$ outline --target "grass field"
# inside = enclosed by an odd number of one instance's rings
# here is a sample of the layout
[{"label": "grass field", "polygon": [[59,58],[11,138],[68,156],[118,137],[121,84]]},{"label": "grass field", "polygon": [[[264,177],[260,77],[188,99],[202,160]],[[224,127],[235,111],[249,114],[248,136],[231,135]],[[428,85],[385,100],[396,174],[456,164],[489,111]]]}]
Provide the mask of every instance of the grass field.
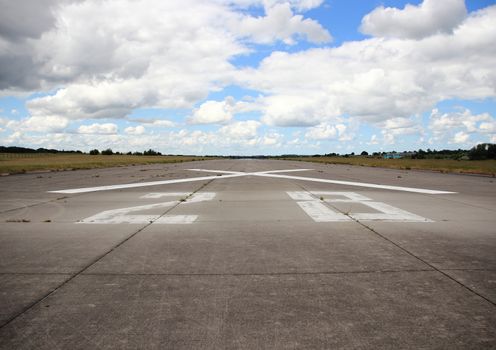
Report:
[{"label": "grass field", "polygon": [[306,157],[284,158],[282,159],[315,162],[329,164],[346,164],[359,166],[382,167],[386,168],[410,170],[411,169],[436,171],[450,173],[459,173],[480,174],[496,176],[496,160],[481,160],[477,161],[465,160],[437,159],[381,159],[358,156],[346,158],[342,157]]},{"label": "grass field", "polygon": [[197,160],[212,159],[210,158],[187,156],[144,156],[122,155],[99,155],[73,154],[13,153],[0,153],[0,174],[11,174],[38,171],[55,171],[79,169],[87,169],[131,165],[166,163],[173,163]]},{"label": "grass field", "polygon": [[[100,168],[119,166],[146,164],[171,163],[210,159],[210,157],[178,156],[144,156],[120,155],[57,154],[18,153],[0,153],[0,174],[12,174],[39,171],[53,171]],[[344,164],[410,170],[410,169],[427,170],[451,173],[461,173],[480,174],[496,176],[496,160],[471,161],[467,160],[432,159],[381,159],[356,156],[347,158],[341,157],[299,157],[282,159],[323,163],[328,164]]]}]

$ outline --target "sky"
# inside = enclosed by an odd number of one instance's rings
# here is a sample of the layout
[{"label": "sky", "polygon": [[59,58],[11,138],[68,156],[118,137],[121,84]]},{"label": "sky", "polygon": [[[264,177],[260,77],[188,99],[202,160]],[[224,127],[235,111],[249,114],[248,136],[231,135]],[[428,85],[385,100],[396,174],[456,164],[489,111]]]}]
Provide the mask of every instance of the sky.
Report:
[{"label": "sky", "polygon": [[479,143],[496,142],[496,0],[396,0],[118,0],[0,0],[0,145],[87,151],[96,148],[123,152],[153,149],[166,154],[245,155],[312,154],[470,148]]}]

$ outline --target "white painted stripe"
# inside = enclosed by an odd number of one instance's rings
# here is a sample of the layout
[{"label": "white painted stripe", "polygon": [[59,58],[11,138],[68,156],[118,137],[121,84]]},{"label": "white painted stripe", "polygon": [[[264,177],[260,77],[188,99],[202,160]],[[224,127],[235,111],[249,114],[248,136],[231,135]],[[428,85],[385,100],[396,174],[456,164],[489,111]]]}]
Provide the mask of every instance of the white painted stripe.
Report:
[{"label": "white painted stripe", "polygon": [[380,211],[380,213],[352,213],[348,214],[355,219],[361,221],[372,221],[395,222],[433,222],[432,220],[422,217],[412,213],[387,204],[387,203],[366,201],[361,203],[370,207],[376,210]]},{"label": "white painted stripe", "polygon": [[248,174],[255,174],[253,175],[260,174],[267,174],[282,173],[293,172],[310,171],[315,170],[313,169],[288,169],[286,170],[280,170],[264,171],[260,172],[250,173]]},{"label": "white painted stripe", "polygon": [[182,197],[189,196],[190,194],[190,192],[155,192],[153,193],[149,193],[140,197],[142,199],[158,199],[164,197],[172,197],[170,196],[178,197]]},{"label": "white painted stripe", "polygon": [[216,193],[214,192],[196,192],[198,193],[194,193],[190,198],[185,201],[185,204],[192,203],[207,201],[209,201],[213,199],[216,195]]},{"label": "white painted stripe", "polygon": [[453,194],[457,192],[442,191],[426,189],[405,187],[365,183],[345,181],[332,180],[316,178],[302,177],[286,175],[267,174],[261,173],[253,173],[253,175],[257,176],[279,178],[307,181],[336,184],[343,185],[363,187],[375,188],[392,190],[419,193],[428,194]]},{"label": "white painted stripe", "polygon": [[285,192],[294,200],[299,201],[313,201],[317,199],[310,194],[310,193],[302,191],[287,191],[289,192]]},{"label": "white painted stripe", "polygon": [[191,182],[198,181],[206,181],[206,180],[230,178],[236,177],[245,176],[245,174],[233,174],[231,175],[227,175],[220,177],[214,176],[200,177],[180,179],[168,180],[149,182],[138,183],[124,184],[103,186],[95,187],[81,188],[49,191],[47,192],[54,193],[58,193],[71,194],[82,193],[111,190],[144,187],[162,185],[170,184]]},{"label": "white painted stripe", "polygon": [[318,201],[312,200],[314,201],[303,201],[297,202],[300,207],[316,222],[340,222],[351,221],[351,219],[342,213],[338,213],[333,211],[322,203]]},{"label": "white painted stripe", "polygon": [[200,192],[192,194],[189,192],[156,192],[154,193],[149,193],[140,197],[142,199],[158,199],[164,197],[178,197],[185,198],[190,196],[192,197],[184,201],[188,203],[193,202],[198,202],[211,200],[215,197],[216,193],[214,192]]},{"label": "white painted stripe", "polygon": [[218,170],[202,169],[187,169],[185,170],[201,172],[216,173],[233,174],[238,174],[246,176],[247,173],[243,172],[231,171]]},{"label": "white painted stripe", "polygon": [[194,222],[199,217],[196,215],[165,215],[154,221],[154,223],[159,224],[190,224]]},{"label": "white painted stripe", "polygon": [[100,223],[105,224],[128,223],[148,223],[153,221],[160,217],[160,214],[150,215],[125,215],[131,212],[150,210],[160,208],[164,208],[169,207],[175,205],[179,203],[179,201],[171,201],[167,202],[146,205],[123,208],[116,209],[104,211],[80,221],[78,223]]},{"label": "white painted stripe", "polygon": [[202,169],[188,169],[187,170],[192,171],[207,172],[212,173],[216,173],[237,174],[242,174],[246,176],[251,175],[262,174],[283,173],[293,172],[310,171],[314,169],[297,169],[275,170],[268,171],[254,172],[248,172],[226,171],[222,170]]},{"label": "white painted stripe", "polygon": [[318,191],[312,191],[311,193],[317,196],[321,195],[330,196],[342,196],[348,198],[346,199],[341,199],[337,198],[331,199],[325,199],[325,201],[330,203],[337,202],[348,202],[365,201],[372,200],[369,198],[354,192],[340,192]]},{"label": "white painted stripe", "polygon": [[163,224],[190,224],[194,222],[198,217],[197,215],[174,215],[164,216],[160,217],[160,215],[120,215],[106,218],[100,217],[102,218],[91,217],[75,223],[80,224],[146,224],[150,223]]},{"label": "white painted stripe", "polygon": [[98,214],[76,222],[76,224],[119,224],[123,223],[130,224],[145,224],[150,223],[156,220],[160,215],[112,215],[106,212],[103,212]]}]

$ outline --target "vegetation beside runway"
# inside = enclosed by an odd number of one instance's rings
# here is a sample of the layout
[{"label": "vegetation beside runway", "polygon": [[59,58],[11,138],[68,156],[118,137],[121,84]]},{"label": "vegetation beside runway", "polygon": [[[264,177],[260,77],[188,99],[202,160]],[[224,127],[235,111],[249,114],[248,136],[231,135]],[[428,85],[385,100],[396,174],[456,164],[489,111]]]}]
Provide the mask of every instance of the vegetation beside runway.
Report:
[{"label": "vegetation beside runway", "polygon": [[240,158],[277,159],[314,162],[328,164],[339,164],[409,170],[421,170],[436,171],[446,173],[460,173],[496,176],[496,144],[480,144],[469,150],[421,150],[409,152],[375,152],[370,155],[364,150],[360,155],[331,153],[323,155],[302,155],[290,154],[278,156],[205,156],[183,155],[164,155],[151,149],[141,152],[114,152],[110,149],[100,151],[95,149],[85,153],[78,151],[70,151],[40,148],[36,149],[17,147],[8,147],[0,146],[0,174],[11,174],[42,171],[55,171],[85,169],[101,168],[121,166],[184,162],[202,160],[225,158],[236,159]]},{"label": "vegetation beside runway", "polygon": [[476,174],[496,176],[496,160],[491,159],[485,160],[464,160],[442,159],[389,159],[361,156],[352,156],[348,157],[336,156],[300,156],[296,157],[282,157],[277,159],[313,162],[328,164],[342,164],[360,166],[379,167],[395,169],[410,170],[423,170],[436,171],[446,173],[455,173]]},{"label": "vegetation beside runway", "polygon": [[121,166],[169,163],[173,163],[212,159],[212,157],[188,156],[166,156],[156,155],[152,156],[140,155],[93,155],[78,153],[0,153],[0,174],[12,174],[41,171],[56,171],[86,169],[101,168]]}]

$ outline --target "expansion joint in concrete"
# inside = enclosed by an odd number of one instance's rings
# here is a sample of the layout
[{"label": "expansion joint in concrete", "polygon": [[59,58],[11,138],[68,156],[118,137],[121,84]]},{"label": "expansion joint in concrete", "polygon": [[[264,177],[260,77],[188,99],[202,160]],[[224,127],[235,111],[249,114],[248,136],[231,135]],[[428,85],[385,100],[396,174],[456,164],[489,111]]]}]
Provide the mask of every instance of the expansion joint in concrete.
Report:
[{"label": "expansion joint in concrete", "polygon": [[[454,282],[465,289],[484,300],[496,308],[496,302],[490,299],[479,293],[472,288],[454,278],[447,273],[427,261],[414,253],[403,247],[399,244],[395,242],[361,221],[351,216],[347,213],[334,206],[330,203],[325,203],[335,210],[345,215],[355,222],[371,232],[377,236],[393,245],[407,254],[411,256],[424,264],[433,270],[441,274],[445,277]],[[311,195],[310,191],[300,184],[296,183],[294,185],[298,186]]]},{"label": "expansion joint in concrete", "polygon": [[[171,207],[164,212],[154,220],[148,223],[136,231],[131,234],[104,253],[99,256],[74,274],[67,274],[71,276],[68,278],[58,286],[40,298],[36,300],[20,311],[5,321],[0,325],[0,329],[6,326],[25,313],[37,305],[63,287],[74,279],[82,274],[86,271],[92,266],[97,263],[104,258],[109,254],[124,244],[151,225],[157,220],[166,215],[171,211],[181,204],[179,201],[177,204]],[[214,180],[210,180],[203,184],[189,195],[187,198],[189,198],[201,190],[206,186]],[[49,202],[61,199],[59,198],[49,201]]]}]

